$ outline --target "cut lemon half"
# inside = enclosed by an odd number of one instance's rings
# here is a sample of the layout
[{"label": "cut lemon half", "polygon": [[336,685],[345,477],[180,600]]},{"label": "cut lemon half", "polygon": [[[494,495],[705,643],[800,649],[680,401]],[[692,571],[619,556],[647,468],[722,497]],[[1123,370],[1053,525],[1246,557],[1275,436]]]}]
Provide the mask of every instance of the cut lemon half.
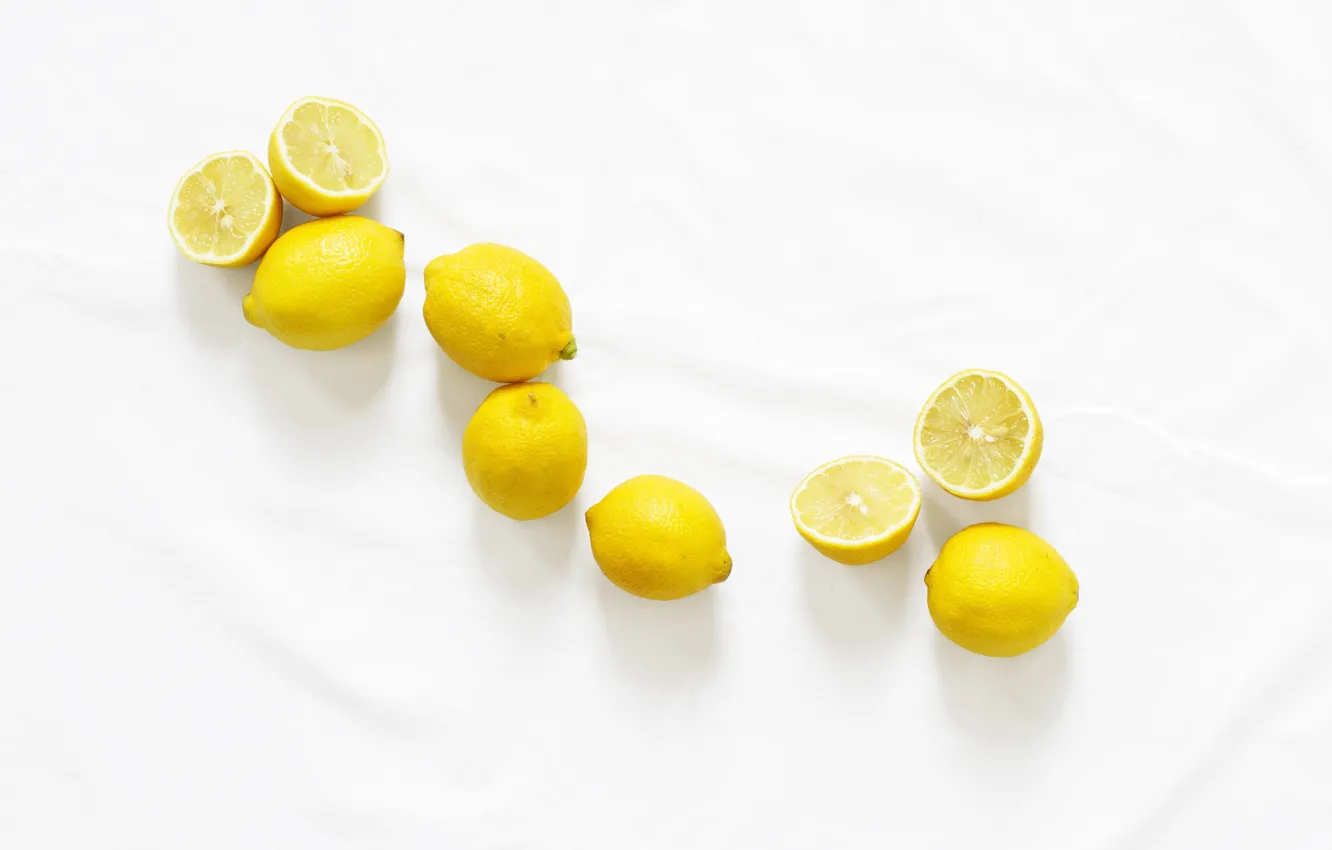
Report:
[{"label": "cut lemon half", "polygon": [[244,150],[211,154],[191,168],[179,181],[173,194],[168,215],[168,227],[174,241],[187,258],[207,265],[234,267],[246,265],[260,258],[277,237],[282,222],[282,204],[274,183],[258,158]]},{"label": "cut lemon half", "polygon": [[932,394],[918,417],[914,434],[914,452],[924,472],[944,490],[961,498],[985,501],[1013,493],[1030,477],[1042,452],[1043,430],[1031,397],[1010,377],[993,371],[967,370],[952,376]]},{"label": "cut lemon half", "polygon": [[296,207],[311,215],[326,216],[348,212],[363,205],[382,184],[389,170],[384,140],[377,126],[363,113],[351,105],[327,98],[306,97],[290,105],[271,134],[268,151],[269,166],[280,193]]},{"label": "cut lemon half", "polygon": [[903,466],[880,457],[861,455],[845,457],[828,463],[808,474],[791,495],[790,510],[798,532],[822,554],[843,564],[862,565],[881,559],[901,547],[909,535],[919,514],[922,499],[920,487],[914,476]]}]

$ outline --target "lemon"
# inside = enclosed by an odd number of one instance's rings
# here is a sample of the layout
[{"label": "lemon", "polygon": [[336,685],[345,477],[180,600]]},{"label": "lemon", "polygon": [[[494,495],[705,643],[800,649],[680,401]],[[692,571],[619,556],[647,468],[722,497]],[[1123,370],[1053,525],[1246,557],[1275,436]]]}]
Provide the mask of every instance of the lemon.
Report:
[{"label": "lemon", "polygon": [[437,257],[425,269],[426,298],[423,311],[427,328],[446,354],[461,367],[481,377],[498,382],[519,382],[538,376],[555,360],[574,358],[577,349],[572,332],[572,315],[569,300],[556,278],[537,261],[516,250],[497,244],[476,244],[454,254]]},{"label": "lemon", "polygon": [[385,181],[389,168],[384,141],[378,128],[366,115],[350,104],[326,98],[305,97],[290,105],[271,134],[268,149],[269,165],[279,192],[294,206],[311,215],[324,216],[348,212],[364,204]]},{"label": "lemon", "polygon": [[926,576],[929,611],[938,629],[951,641],[977,654],[996,657],[1012,657],[1032,650],[1054,636],[1078,601],[1079,581],[1060,555],[1040,537],[1024,529],[997,523],[984,523],[964,528],[947,541]]},{"label": "lemon", "polygon": [[248,264],[261,257],[277,237],[282,222],[282,203],[272,180],[262,164],[254,155],[244,151],[230,151],[210,155],[191,168],[177,183],[169,209],[168,226],[172,237],[183,254],[193,261],[215,266],[236,267]]},{"label": "lemon", "polygon": [[388,320],[404,293],[403,234],[369,219],[353,216],[340,216],[311,221],[290,229],[274,243],[257,269],[252,289],[242,302],[246,319],[288,345],[301,349],[326,350],[349,346],[374,332]]},{"label": "lemon", "polygon": [[901,547],[911,532],[920,510],[922,501],[920,487],[913,475],[901,465],[880,457],[862,455],[845,457],[826,464],[813,471],[797,486],[790,499],[791,514],[798,531],[820,553],[843,564],[862,565],[881,559]]},{"label": "lemon", "polygon": [[649,599],[670,600],[686,597],[728,578],[733,562],[726,549],[726,534],[717,512],[701,493],[678,481],[653,474],[630,479],[612,490],[585,514],[594,558],[608,580],[629,593]]},{"label": "lemon", "polygon": [[467,425],[463,439],[463,457],[466,476],[476,495],[492,509],[513,519],[526,520],[547,516],[568,504],[581,488],[587,464],[587,431],[581,412],[559,388],[546,383],[512,384],[496,389],[484,400]]},{"label": "lemon", "polygon": [[927,475],[946,491],[963,499],[986,501],[1010,494],[1028,480],[1040,458],[1044,433],[1032,399],[1017,383],[1002,373],[968,369],[951,377],[932,394],[917,418],[914,436],[915,456]]}]

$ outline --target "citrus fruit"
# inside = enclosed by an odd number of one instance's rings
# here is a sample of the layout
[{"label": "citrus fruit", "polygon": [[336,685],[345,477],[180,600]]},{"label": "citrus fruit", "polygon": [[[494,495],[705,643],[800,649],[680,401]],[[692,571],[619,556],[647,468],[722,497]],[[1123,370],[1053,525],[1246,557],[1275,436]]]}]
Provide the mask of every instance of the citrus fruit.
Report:
[{"label": "citrus fruit", "polygon": [[349,104],[327,98],[305,97],[291,104],[278,122],[270,137],[268,152],[269,166],[278,189],[292,205],[311,215],[324,216],[348,212],[364,204],[385,181],[389,168],[384,140],[377,126],[362,112]]},{"label": "citrus fruit", "polygon": [[678,481],[658,475],[643,475],[619,484],[585,514],[593,555],[604,575],[615,585],[632,594],[653,600],[672,600],[685,597],[727,579],[733,563],[726,549],[726,534],[717,512],[701,493]]},{"label": "citrus fruit", "polygon": [[252,289],[242,302],[246,320],[292,347],[324,351],[350,345],[373,333],[389,319],[403,295],[405,280],[402,234],[370,219],[354,216],[339,216],[306,222],[284,233],[272,246],[257,269]]},{"label": "citrus fruit", "polygon": [[1078,602],[1079,586],[1076,576],[1063,559],[1049,544],[1028,530],[998,523],[984,523],[964,528],[947,541],[925,577],[930,615],[941,633],[956,644],[980,655],[1009,658],[1031,650],[1053,637]]},{"label": "citrus fruit", "polygon": [[825,464],[812,472],[797,486],[790,499],[790,511],[798,532],[822,554],[843,564],[862,565],[881,559],[899,548],[910,534],[921,508],[921,490],[914,476],[902,466],[884,458],[863,455],[845,457]]},{"label": "citrus fruit", "polygon": [[277,237],[282,222],[282,203],[272,180],[259,159],[246,151],[229,151],[210,155],[192,167],[178,182],[173,194],[168,217],[169,230],[180,251],[189,259],[213,266],[234,267],[246,265],[262,256]]},{"label": "citrus fruit", "polygon": [[920,413],[915,426],[914,447],[916,458],[927,475],[946,491],[963,499],[986,501],[1013,493],[1030,477],[1040,457],[1044,433],[1031,397],[1010,377],[993,371],[968,370],[955,374],[934,391]]},{"label": "citrus fruit", "polygon": [[556,278],[540,263],[515,249],[495,244],[478,244],[432,260],[425,269],[426,296],[423,313],[427,327],[444,352],[461,367],[481,377],[498,382],[519,382],[538,376],[554,361],[573,358],[578,350],[572,332],[572,315],[569,300]]},{"label": "citrus fruit", "polygon": [[466,477],[477,496],[490,508],[513,519],[526,520],[547,516],[568,504],[581,488],[587,464],[587,429],[579,410],[561,389],[546,383],[509,384],[493,391],[479,407],[463,432],[463,458]]}]

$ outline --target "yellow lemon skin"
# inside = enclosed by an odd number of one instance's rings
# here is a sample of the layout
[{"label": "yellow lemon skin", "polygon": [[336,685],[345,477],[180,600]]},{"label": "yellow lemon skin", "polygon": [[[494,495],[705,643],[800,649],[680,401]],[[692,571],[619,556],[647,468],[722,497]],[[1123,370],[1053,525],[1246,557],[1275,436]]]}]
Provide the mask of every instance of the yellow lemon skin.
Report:
[{"label": "yellow lemon skin", "polygon": [[1035,649],[1054,635],[1078,602],[1079,582],[1062,557],[1046,542],[1030,531],[999,523],[982,523],[963,529],[948,540],[925,577],[930,615],[941,633],[956,644],[977,654],[994,657],[1013,657]]},{"label": "yellow lemon skin", "polygon": [[301,349],[330,350],[348,346],[370,335],[389,319],[402,297],[405,286],[403,234],[369,219],[355,216],[339,216],[307,222],[289,230],[271,246],[258,267],[251,292],[243,301],[245,319],[288,345]]},{"label": "yellow lemon skin", "polygon": [[[295,207],[313,216],[329,216],[352,211],[366,203],[386,179],[389,169],[383,138],[378,127],[363,113],[350,104],[329,98],[305,97],[291,104],[270,135],[267,156],[272,179],[281,195]],[[360,171],[363,179],[355,181],[358,189],[349,188],[344,181],[341,190],[333,191],[316,183],[310,174],[299,174],[285,152],[281,138],[291,121],[301,123],[321,139],[306,134],[305,145],[314,144],[321,148],[329,142],[353,160],[340,160],[344,177],[350,176],[350,170]],[[313,117],[319,126],[312,126],[305,122]]]},{"label": "yellow lemon skin", "polygon": [[235,268],[250,264],[261,257],[279,235],[283,214],[282,200],[268,172],[253,154],[239,150],[214,154],[204,158],[182,177],[175,188],[168,214],[168,229],[182,254],[193,261],[218,267]]},{"label": "yellow lemon skin", "polygon": [[444,352],[461,367],[485,379],[503,383],[524,381],[540,375],[550,364],[560,359],[572,359],[577,350],[572,331],[572,313],[568,297],[555,277],[537,261],[512,248],[488,243],[470,246],[457,253],[436,257],[425,269],[426,296],[423,313],[427,327]]},{"label": "yellow lemon skin", "polygon": [[[1030,479],[1041,456],[1044,438],[1043,426],[1031,396],[1011,378],[1004,373],[969,368],[955,374],[937,388],[918,416],[914,431],[913,445],[917,460],[923,470],[934,482],[951,495],[973,501],[991,501],[1012,494]],[[1026,449],[1015,469],[1001,482],[977,489],[968,489],[951,483],[931,464],[921,439],[935,401],[947,388],[956,386],[959,381],[967,378],[998,381],[1014,393],[1028,416],[1026,442]]]},{"label": "yellow lemon skin", "polygon": [[584,418],[576,406],[559,388],[546,383],[510,384],[496,389],[483,401],[465,429],[463,440],[463,460],[467,480],[480,500],[494,510],[515,520],[529,520],[547,516],[571,502],[583,483],[587,462],[587,432]]},{"label": "yellow lemon skin", "polygon": [[701,493],[678,481],[663,476],[643,475],[621,483],[585,513],[593,555],[602,572],[616,586],[636,596],[656,600],[672,600],[686,597],[729,578],[733,562],[727,551],[725,531],[716,510]]},{"label": "yellow lemon skin", "polygon": [[[789,509],[798,533],[821,554],[844,565],[861,566],[883,559],[903,546],[910,535],[921,509],[920,487],[914,476],[903,466],[887,459],[868,455],[853,455],[825,464],[807,475],[792,494]],[[863,534],[865,526],[877,522],[877,534]],[[818,495],[814,502],[807,497],[811,491]]]},{"label": "yellow lemon skin", "polygon": [[[797,522],[797,531],[814,549],[827,558],[847,566],[864,566],[881,560],[899,549],[904,545],[912,530],[916,517],[912,516],[909,524],[887,537],[868,545],[849,544],[818,537]],[[919,506],[915,513],[919,514]]]}]

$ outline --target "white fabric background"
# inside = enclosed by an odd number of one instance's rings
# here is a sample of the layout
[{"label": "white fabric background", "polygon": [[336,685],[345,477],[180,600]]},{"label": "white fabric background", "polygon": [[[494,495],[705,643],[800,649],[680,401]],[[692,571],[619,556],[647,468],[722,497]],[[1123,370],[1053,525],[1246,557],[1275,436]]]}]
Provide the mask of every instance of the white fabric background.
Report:
[{"label": "white fabric background", "polygon": [[[1323,2],[608,2],[2,2],[0,193],[0,848],[527,849],[1327,848],[1332,840],[1332,539],[1328,316],[1332,270],[1332,7]],[[407,234],[408,292],[392,324],[360,345],[330,354],[289,350],[241,319],[252,270],[218,271],[182,261],[167,236],[164,211],[176,178],[204,153],[241,146],[260,153],[284,106],[305,93],[341,97],[366,109],[387,135],[393,174],[366,212]],[[476,503],[459,468],[460,429],[491,385],[462,373],[439,352],[420,319],[424,263],[475,241],[503,241],[539,257],[571,293],[581,356],[550,374],[584,410],[592,442],[587,481],[575,505],[546,521],[515,525]],[[910,431],[920,404],[945,376],[968,365],[1008,371],[1032,392],[1048,429],[1044,460],[1024,490],[990,506],[963,503],[926,484],[926,507],[908,547],[888,561],[857,571],[818,558],[791,529],[785,500],[808,469],[844,453],[875,452],[911,463]],[[971,657],[935,634],[920,579],[945,538],[985,518],[1021,523],[1056,545],[1081,577],[1082,602],[1054,642],[1011,662]],[[592,563],[581,513],[620,480],[647,471],[675,476],[703,490],[724,517],[736,566],[731,581],[679,604],[641,602],[610,587]]]}]

